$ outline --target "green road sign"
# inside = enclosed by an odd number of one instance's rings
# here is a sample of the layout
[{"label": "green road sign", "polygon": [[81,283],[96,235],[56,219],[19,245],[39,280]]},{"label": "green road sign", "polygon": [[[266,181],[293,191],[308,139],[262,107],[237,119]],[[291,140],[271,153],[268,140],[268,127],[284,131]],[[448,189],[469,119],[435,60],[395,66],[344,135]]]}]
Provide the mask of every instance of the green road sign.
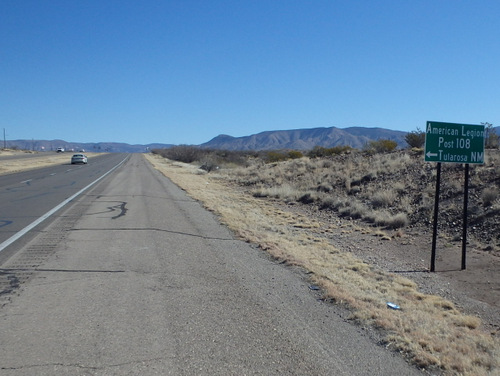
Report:
[{"label": "green road sign", "polygon": [[425,149],[425,161],[430,162],[460,163],[471,164],[484,164],[485,127],[482,125],[475,125],[459,124],[436,122],[428,121],[426,126]]}]

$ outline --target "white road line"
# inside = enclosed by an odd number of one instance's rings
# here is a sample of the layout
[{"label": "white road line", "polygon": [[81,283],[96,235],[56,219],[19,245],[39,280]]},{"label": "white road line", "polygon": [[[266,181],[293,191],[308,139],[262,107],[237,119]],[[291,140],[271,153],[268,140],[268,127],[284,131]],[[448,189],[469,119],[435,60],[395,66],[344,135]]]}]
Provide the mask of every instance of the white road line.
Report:
[{"label": "white road line", "polygon": [[101,180],[120,166],[128,159],[128,156],[107,172],[97,179],[61,203],[40,217],[29,225],[24,228],[11,237],[0,244],[0,253],[7,247],[14,242],[23,236],[35,227],[41,223],[49,217],[67,204],[78,196]]}]

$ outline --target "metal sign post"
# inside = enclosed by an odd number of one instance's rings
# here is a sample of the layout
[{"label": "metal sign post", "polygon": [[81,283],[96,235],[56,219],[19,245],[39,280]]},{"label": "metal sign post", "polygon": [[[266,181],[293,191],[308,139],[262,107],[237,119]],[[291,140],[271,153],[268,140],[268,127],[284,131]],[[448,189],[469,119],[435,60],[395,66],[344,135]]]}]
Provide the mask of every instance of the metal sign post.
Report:
[{"label": "metal sign post", "polygon": [[464,203],[463,216],[462,257],[461,270],[466,269],[467,218],[468,195],[469,173],[469,164],[484,164],[485,125],[474,125],[436,122],[428,121],[426,126],[425,149],[424,160],[427,162],[437,162],[437,176],[434,215],[433,237],[430,272],[435,272],[435,266],[439,201],[440,180],[441,172],[441,163],[465,163]]},{"label": "metal sign post", "polygon": [[440,186],[441,168],[441,164],[439,161],[437,165],[436,187],[435,194],[434,217],[433,228],[432,251],[431,256],[431,264],[430,271],[433,272],[435,271],[436,247],[437,241],[438,213],[439,211],[439,202]]},{"label": "metal sign post", "polygon": [[465,167],[464,191],[464,199],[463,220],[463,224],[462,247],[462,259],[461,270],[466,270],[466,254],[467,232],[467,222],[468,196],[469,174],[469,164],[466,164]]}]

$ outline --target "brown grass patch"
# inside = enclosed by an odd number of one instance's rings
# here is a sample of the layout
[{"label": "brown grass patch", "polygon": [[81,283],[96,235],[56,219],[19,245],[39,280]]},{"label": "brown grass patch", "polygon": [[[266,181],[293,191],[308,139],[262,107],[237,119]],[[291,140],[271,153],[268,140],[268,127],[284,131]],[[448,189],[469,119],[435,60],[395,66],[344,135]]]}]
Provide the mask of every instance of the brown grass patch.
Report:
[{"label": "brown grass patch", "polygon": [[[341,251],[319,234],[319,228],[314,225],[310,228],[296,225],[313,223],[305,216],[294,214],[295,221],[273,205],[272,201],[260,199],[231,184],[231,174],[200,175],[194,166],[182,164],[174,164],[158,156],[146,155],[149,161],[175,183],[187,191],[189,195],[203,203],[208,209],[218,214],[221,220],[244,240],[255,243],[278,259],[306,268],[311,273],[313,282],[322,287],[326,298],[349,307],[352,311],[352,319],[383,330],[388,348],[402,353],[421,368],[438,367],[446,374],[479,375],[498,374],[500,354],[499,339],[481,330],[481,324],[478,318],[462,314],[452,303],[438,296],[427,295],[418,291],[415,283],[405,278],[384,272],[356,258],[350,253]],[[396,302],[402,310],[387,309],[386,302]]]},{"label": "brown grass patch", "polygon": [[[15,158],[3,160],[0,166],[0,175],[18,172],[55,165],[70,164],[72,153],[61,153],[42,152],[38,153],[29,153],[37,155],[27,159],[23,158]],[[0,156],[12,156],[24,154],[27,152],[17,151],[1,151]],[[94,156],[98,155],[98,153],[84,153],[88,156],[89,160]]]}]

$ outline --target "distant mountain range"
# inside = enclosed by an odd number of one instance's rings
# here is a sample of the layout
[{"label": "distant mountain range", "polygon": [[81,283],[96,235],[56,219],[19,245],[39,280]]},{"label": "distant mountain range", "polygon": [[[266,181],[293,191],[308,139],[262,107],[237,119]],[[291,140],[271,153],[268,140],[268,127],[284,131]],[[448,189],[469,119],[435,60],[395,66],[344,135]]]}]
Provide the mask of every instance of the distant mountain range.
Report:
[{"label": "distant mountain range", "polygon": [[[405,137],[407,132],[378,128],[357,127],[343,128],[331,127],[327,128],[318,128],[274,131],[268,131],[248,136],[234,137],[227,135],[220,135],[207,142],[196,146],[207,148],[230,150],[275,150],[280,149],[309,150],[317,146],[327,147],[342,146],[349,146],[360,149],[373,140],[386,139],[396,141],[400,147],[406,147]],[[68,151],[109,152],[143,153],[155,149],[169,148],[175,145],[158,143],[143,145],[133,145],[125,143],[102,142],[98,143],[87,143],[69,142],[62,140],[12,140],[6,142],[7,147],[16,147],[23,150],[54,151],[61,147]],[[500,127],[495,127],[495,131],[500,135]]]},{"label": "distant mountain range", "polygon": [[173,144],[164,144],[158,143],[143,145],[133,145],[125,143],[104,142],[94,143],[87,143],[69,142],[62,140],[7,140],[6,143],[8,148],[16,148],[24,150],[45,151],[55,151],[59,148],[64,148],[67,152],[83,150],[87,152],[114,152],[137,153],[141,153],[148,152],[153,149],[170,148]]},{"label": "distant mountain range", "polygon": [[405,145],[405,136],[408,132],[397,131],[381,128],[376,128],[354,127],[341,129],[334,127],[328,128],[319,128],[273,131],[268,131],[249,136],[239,137],[234,137],[226,135],[220,135],[216,137],[208,142],[201,145],[202,147],[229,150],[265,150],[282,149],[309,150],[317,146],[329,147],[340,146],[350,146],[354,148],[362,148],[371,140],[387,139],[395,141],[401,146]]}]

